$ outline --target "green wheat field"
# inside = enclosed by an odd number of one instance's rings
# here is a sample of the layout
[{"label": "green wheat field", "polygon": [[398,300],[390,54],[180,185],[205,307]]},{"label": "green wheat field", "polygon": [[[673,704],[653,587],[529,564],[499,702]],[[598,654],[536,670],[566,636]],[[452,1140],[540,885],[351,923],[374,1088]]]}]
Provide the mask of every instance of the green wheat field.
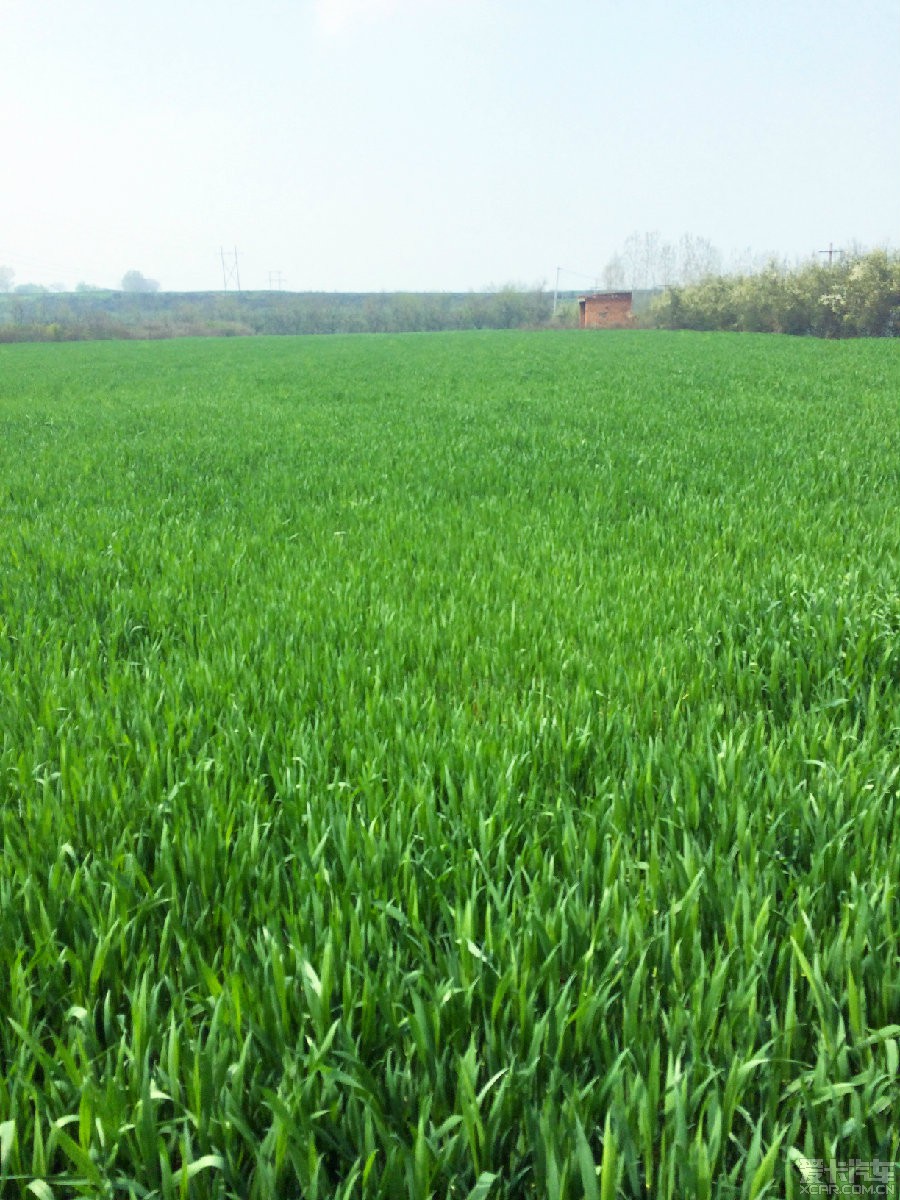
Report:
[{"label": "green wheat field", "polygon": [[801,1197],[815,1160],[900,1160],[900,343],[694,334],[475,333],[470,334],[8,346],[0,358],[0,1197],[27,1197],[561,1200]]}]

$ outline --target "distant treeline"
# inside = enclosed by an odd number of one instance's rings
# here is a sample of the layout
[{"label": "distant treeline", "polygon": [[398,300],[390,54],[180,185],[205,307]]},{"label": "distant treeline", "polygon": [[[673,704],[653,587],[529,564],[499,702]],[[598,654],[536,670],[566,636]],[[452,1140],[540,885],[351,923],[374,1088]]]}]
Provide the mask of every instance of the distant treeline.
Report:
[{"label": "distant treeline", "polygon": [[[86,290],[68,294],[43,290],[0,293],[0,342],[228,336],[414,332],[485,329],[571,328],[578,325],[577,292],[566,292],[554,297],[544,290],[511,286],[487,292],[449,293],[301,293],[277,291],[181,293]],[[792,268],[774,261],[752,273],[712,274],[690,283],[634,291],[635,324],[644,328],[771,332],[826,337],[890,337],[900,335],[900,254],[882,249],[845,257],[832,263],[812,262]]]},{"label": "distant treeline", "polygon": [[669,287],[652,303],[650,320],[655,326],[670,329],[717,330],[772,332],[827,337],[890,337],[900,335],[900,253],[877,250],[831,262],[812,262],[792,269],[772,261],[764,270],[748,274],[710,276],[690,285]]},{"label": "distant treeline", "polygon": [[0,341],[37,341],[299,334],[415,332],[475,329],[519,329],[576,323],[577,305],[562,303],[554,319],[552,296],[545,291],[510,288],[480,293],[297,293],[274,291],[219,293],[138,293],[119,291],[99,291],[0,295]]}]

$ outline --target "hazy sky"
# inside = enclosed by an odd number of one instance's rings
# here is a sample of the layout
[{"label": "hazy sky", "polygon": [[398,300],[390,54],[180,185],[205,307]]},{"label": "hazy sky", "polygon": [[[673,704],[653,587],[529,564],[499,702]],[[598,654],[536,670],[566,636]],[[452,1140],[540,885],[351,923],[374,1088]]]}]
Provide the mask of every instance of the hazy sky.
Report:
[{"label": "hazy sky", "polygon": [[[830,244],[900,245],[900,3],[896,0],[614,0],[184,0],[0,0],[0,263],[15,268],[17,282],[118,285],[126,269],[138,269],[171,290],[221,288],[220,246],[237,247],[243,288],[265,288],[276,270],[291,290],[463,290],[512,281],[553,286],[558,266],[594,275],[634,231],[707,237],[727,255],[746,249],[804,258]],[[579,277],[564,272],[561,285],[578,288]]]}]

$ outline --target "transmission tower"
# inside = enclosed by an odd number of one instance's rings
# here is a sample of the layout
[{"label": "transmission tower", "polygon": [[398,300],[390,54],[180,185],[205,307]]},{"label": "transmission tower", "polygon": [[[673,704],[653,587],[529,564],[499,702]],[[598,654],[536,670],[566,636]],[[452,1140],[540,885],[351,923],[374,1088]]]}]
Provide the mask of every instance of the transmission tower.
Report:
[{"label": "transmission tower", "polygon": [[223,289],[227,292],[231,283],[237,291],[241,292],[237,247],[235,246],[233,252],[227,252],[220,246],[220,252],[223,274]]}]

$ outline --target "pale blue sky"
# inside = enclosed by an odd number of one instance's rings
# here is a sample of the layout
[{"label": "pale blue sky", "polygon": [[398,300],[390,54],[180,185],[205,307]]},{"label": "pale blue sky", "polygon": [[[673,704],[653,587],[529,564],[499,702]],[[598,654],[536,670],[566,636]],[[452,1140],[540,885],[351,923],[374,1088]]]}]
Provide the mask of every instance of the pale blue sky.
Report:
[{"label": "pale blue sky", "polygon": [[231,4],[197,0],[0,0],[0,262],[16,269],[16,282],[117,285],[126,269],[138,269],[171,290],[221,288],[220,245],[237,246],[243,287],[266,287],[274,270],[295,290],[463,290],[512,281],[553,286],[558,265],[593,275],[634,231],[708,237],[727,257],[747,249],[804,258],[829,244],[900,245],[900,3],[896,0],[756,0],[752,3],[571,0],[267,0]]}]

